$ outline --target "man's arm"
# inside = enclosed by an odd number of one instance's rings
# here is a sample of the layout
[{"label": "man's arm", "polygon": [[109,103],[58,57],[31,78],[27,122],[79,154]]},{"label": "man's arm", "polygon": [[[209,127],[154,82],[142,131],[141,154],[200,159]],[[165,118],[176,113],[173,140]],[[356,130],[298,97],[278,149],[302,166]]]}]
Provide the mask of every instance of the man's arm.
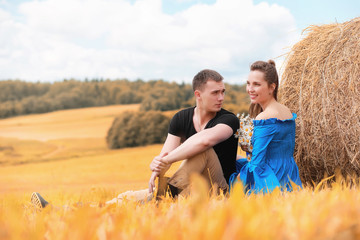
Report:
[{"label": "man's arm", "polygon": [[195,134],[189,138],[182,144],[180,146],[180,138],[169,133],[162,150],[160,155],[154,158],[150,166],[150,167],[153,172],[149,182],[149,192],[152,192],[155,185],[155,179],[160,173],[164,174],[172,163],[182,160],[187,159],[200,153],[229,138],[233,133],[233,131],[231,127],[225,124],[218,124],[211,128],[205,129]]},{"label": "man's arm", "polygon": [[169,164],[185,159],[187,159],[200,153],[229,138],[233,134],[233,130],[230,126],[221,123],[211,128],[205,129],[195,134],[189,138],[182,144],[175,148],[171,151],[165,156],[160,160],[164,163]]},{"label": "man's arm", "polygon": [[177,136],[173,135],[169,133],[165,141],[162,149],[159,155],[159,156],[154,157],[153,161],[151,162],[150,167],[151,171],[160,173],[160,175],[163,175],[170,166],[169,164],[164,164],[163,162],[159,161],[170,152],[180,146],[181,142],[181,138]]},{"label": "man's arm", "polygon": [[181,142],[181,138],[177,136],[173,135],[169,133],[168,134],[162,149],[160,153],[160,155],[168,154],[168,153],[172,151],[179,146],[180,146]]},{"label": "man's arm", "polygon": [[169,169],[170,165],[171,164],[165,164],[161,162],[161,158],[165,156],[179,146],[181,142],[181,138],[171,134],[168,134],[162,149],[159,156],[156,156],[153,160],[150,165],[150,168],[152,172],[152,174],[149,181],[149,192],[152,193],[155,186],[155,181],[156,177],[160,175],[160,176],[164,175],[167,170]]}]

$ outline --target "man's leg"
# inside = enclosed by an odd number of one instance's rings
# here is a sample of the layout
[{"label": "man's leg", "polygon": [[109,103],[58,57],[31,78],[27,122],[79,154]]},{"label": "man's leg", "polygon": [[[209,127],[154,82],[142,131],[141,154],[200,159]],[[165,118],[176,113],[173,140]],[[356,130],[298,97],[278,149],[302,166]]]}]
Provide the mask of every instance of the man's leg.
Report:
[{"label": "man's leg", "polygon": [[192,173],[197,173],[203,176],[208,183],[210,191],[211,187],[216,185],[219,189],[226,191],[228,189],[228,185],[224,177],[223,173],[218,157],[212,147],[210,149],[191,158],[183,161],[183,162],[179,168],[175,173],[169,180],[168,183],[173,186],[177,188],[181,191],[181,195],[185,195],[189,193],[190,189],[190,177]]},{"label": "man's leg", "polygon": [[31,196],[31,202],[35,208],[42,209],[46,207],[49,203],[38,193],[37,192],[33,192]]},{"label": "man's leg", "polygon": [[148,192],[150,191],[148,189],[144,189],[142,190],[138,190],[134,191],[130,190],[120,194],[115,198],[106,202],[106,204],[112,204],[116,203],[119,204],[123,202],[125,200],[134,201],[138,202],[143,203],[150,201],[153,197],[153,194]]}]

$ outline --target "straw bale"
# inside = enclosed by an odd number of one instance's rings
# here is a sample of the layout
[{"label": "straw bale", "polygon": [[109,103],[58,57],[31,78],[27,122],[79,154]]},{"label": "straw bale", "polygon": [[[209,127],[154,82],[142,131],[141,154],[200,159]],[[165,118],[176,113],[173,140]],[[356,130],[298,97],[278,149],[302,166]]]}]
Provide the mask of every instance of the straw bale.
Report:
[{"label": "straw bale", "polygon": [[360,18],[356,18],[348,22],[317,26],[311,26],[304,30],[304,38],[293,46],[287,57],[281,83],[279,97],[281,102],[287,106],[298,115],[296,134],[296,144],[294,157],[299,167],[301,177],[304,182],[318,182],[325,176],[332,176],[338,168],[344,176],[360,176]]}]

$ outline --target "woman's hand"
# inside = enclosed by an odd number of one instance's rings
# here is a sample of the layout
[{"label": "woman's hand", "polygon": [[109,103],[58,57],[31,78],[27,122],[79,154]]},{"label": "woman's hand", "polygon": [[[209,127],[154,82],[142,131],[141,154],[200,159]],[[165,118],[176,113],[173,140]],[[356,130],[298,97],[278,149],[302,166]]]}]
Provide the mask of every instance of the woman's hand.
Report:
[{"label": "woman's hand", "polygon": [[246,152],[250,151],[249,150],[247,145],[244,145],[240,144],[241,149]]}]

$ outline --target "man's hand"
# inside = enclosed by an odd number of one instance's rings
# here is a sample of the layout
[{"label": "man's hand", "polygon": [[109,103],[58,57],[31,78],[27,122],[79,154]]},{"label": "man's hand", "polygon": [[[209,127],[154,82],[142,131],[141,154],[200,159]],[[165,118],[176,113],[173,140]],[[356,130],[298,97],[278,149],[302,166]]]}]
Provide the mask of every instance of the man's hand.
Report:
[{"label": "man's hand", "polygon": [[152,174],[149,181],[149,193],[152,193],[154,191],[155,185],[155,180],[158,175],[158,173],[156,172],[152,172]]},{"label": "man's hand", "polygon": [[166,156],[169,153],[165,153],[155,157],[154,158],[150,165],[150,170],[153,172],[157,172],[159,173],[166,169],[170,167],[168,163],[167,165],[163,160],[162,158]]},{"label": "man's hand", "polygon": [[157,156],[153,159],[153,160],[150,165],[150,168],[152,172],[152,174],[149,181],[149,193],[151,193],[153,192],[155,187],[155,183],[156,177],[158,177],[160,175],[161,171],[163,175],[170,166],[170,164],[167,164],[162,161],[162,158],[169,154],[168,153],[164,153]]}]

